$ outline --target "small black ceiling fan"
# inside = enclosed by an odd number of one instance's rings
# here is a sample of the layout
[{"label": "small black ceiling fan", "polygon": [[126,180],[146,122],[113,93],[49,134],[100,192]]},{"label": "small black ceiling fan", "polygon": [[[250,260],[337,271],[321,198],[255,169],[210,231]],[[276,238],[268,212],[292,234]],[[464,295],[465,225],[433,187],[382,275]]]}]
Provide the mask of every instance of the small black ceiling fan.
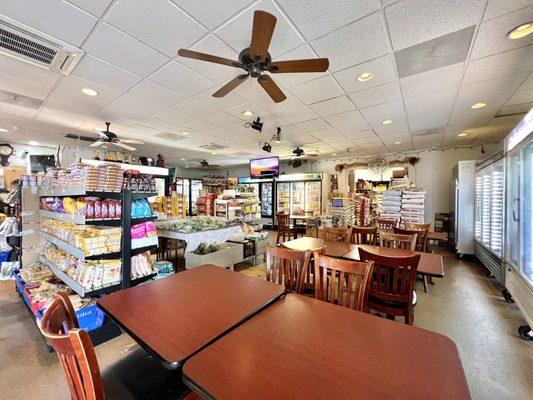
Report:
[{"label": "small black ceiling fan", "polygon": [[258,10],[254,12],[251,45],[240,52],[238,61],[185,49],[179,49],[178,53],[180,56],[224,65],[244,69],[246,73],[235,77],[211,96],[215,97],[223,97],[245,81],[249,77],[255,78],[275,103],[284,101],[286,96],[268,74],[263,73],[268,72],[273,74],[282,73],[294,73],[325,72],[329,66],[328,58],[305,59],[273,62],[268,50],[277,20],[272,14]]},{"label": "small black ceiling fan", "polygon": [[82,136],[69,133],[65,135],[65,137],[78,140],[94,142],[88,146],[93,147],[98,147],[104,144],[108,143],[125,149],[131,151],[135,151],[136,148],[127,144],[144,144],[144,142],[140,140],[132,139],[119,139],[117,135],[109,130],[110,126],[110,122],[105,122],[106,126],[106,131],[95,131],[100,138],[95,138],[86,136]]},{"label": "small black ceiling fan", "polygon": [[220,166],[221,165],[211,164],[207,161],[205,159],[201,161],[200,164],[203,168],[219,168]]}]

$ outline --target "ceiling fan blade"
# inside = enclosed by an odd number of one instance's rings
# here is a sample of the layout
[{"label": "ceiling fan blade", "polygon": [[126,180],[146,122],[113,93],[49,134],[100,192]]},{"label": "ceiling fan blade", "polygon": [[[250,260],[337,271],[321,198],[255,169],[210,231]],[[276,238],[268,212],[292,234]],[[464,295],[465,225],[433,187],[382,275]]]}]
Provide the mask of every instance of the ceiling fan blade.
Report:
[{"label": "ceiling fan blade", "polygon": [[106,142],[102,141],[98,140],[99,141],[96,141],[89,145],[91,147],[97,147],[102,145]]},{"label": "ceiling fan blade", "polygon": [[236,77],[230,81],[216,92],[211,95],[214,97],[220,98],[223,97],[233,90],[242,83],[248,78],[248,74],[243,74]]},{"label": "ceiling fan blade", "polygon": [[286,97],[277,84],[267,75],[263,75],[258,78],[258,82],[272,99],[274,102],[278,103],[284,101]]},{"label": "ceiling fan blade", "polygon": [[136,149],[136,148],[123,143],[116,141],[118,142],[110,142],[110,143],[122,148],[123,148],[130,151],[135,151]]},{"label": "ceiling fan blade", "polygon": [[329,60],[326,58],[319,58],[317,59],[307,59],[272,62],[269,66],[269,72],[274,73],[296,73],[319,72],[324,72],[328,69],[329,65]]},{"label": "ceiling fan blade", "polygon": [[179,56],[204,61],[225,65],[238,68],[244,67],[237,61],[236,61],[221,57],[204,53],[194,51],[185,49],[178,49],[178,54]]},{"label": "ceiling fan blade", "polygon": [[141,140],[133,139],[120,139],[118,140],[122,143],[129,144],[137,144],[141,145],[145,143]]},{"label": "ceiling fan blade", "polygon": [[94,142],[98,139],[95,138],[86,136],[82,136],[69,133],[70,134],[66,134],[65,137],[68,138],[77,140]]},{"label": "ceiling fan blade", "polygon": [[99,137],[105,140],[108,140],[109,138],[104,131],[95,130],[95,131]]},{"label": "ceiling fan blade", "polygon": [[277,20],[275,16],[264,11],[256,10],[254,15],[251,44],[250,47],[250,58],[258,57],[258,61],[263,62],[266,58],[268,54],[268,50]]}]

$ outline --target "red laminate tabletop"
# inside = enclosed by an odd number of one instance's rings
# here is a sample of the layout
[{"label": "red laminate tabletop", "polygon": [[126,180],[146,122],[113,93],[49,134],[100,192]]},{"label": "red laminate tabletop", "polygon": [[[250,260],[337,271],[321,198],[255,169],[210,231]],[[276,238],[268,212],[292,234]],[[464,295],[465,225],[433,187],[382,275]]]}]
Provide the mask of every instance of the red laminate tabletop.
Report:
[{"label": "red laminate tabletop", "polygon": [[188,357],[227,331],[281,296],[284,292],[283,286],[231,271],[212,265],[204,265],[158,280],[110,294],[98,300],[98,305],[116,322],[144,347],[155,354],[164,362],[176,368]]},{"label": "red laminate tabletop", "polygon": [[470,399],[469,391],[457,349],[454,343],[445,336],[295,294],[288,294],[219,340],[187,360],[184,366],[185,381],[205,396],[214,399],[375,399],[416,400],[421,399],[446,400]]}]

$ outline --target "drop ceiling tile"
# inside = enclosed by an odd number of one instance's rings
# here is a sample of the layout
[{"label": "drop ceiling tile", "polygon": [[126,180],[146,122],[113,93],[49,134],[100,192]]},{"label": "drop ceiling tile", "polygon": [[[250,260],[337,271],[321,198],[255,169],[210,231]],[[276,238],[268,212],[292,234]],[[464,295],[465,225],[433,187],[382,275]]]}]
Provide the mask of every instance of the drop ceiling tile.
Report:
[{"label": "drop ceiling tile", "polygon": [[276,114],[288,111],[303,106],[303,103],[290,93],[284,92],[287,98],[283,102],[277,103],[273,102],[268,96],[262,96],[254,100],[254,103],[260,106],[264,109],[272,113]]},{"label": "drop ceiling tile", "polygon": [[[216,82],[225,82],[245,72],[241,69],[232,67],[178,56],[178,61],[184,65]],[[238,61],[238,53],[236,52],[214,35],[209,35],[190,48],[191,50],[214,55],[232,60]]]},{"label": "drop ceiling tile", "polygon": [[449,112],[443,111],[437,111],[430,114],[418,113],[414,113],[408,114],[409,127],[413,131],[431,129],[440,128],[446,126],[450,116]]},{"label": "drop ceiling tile", "polygon": [[186,124],[186,127],[195,131],[207,138],[208,138],[208,134],[212,131],[219,129],[220,128],[212,124],[202,120],[197,120]]},{"label": "drop ceiling tile", "polygon": [[279,0],[280,5],[308,40],[312,40],[329,32],[378,10],[380,7],[379,1],[375,0],[363,0],[355,2],[352,0],[308,0],[304,1],[284,0]]},{"label": "drop ceiling tile", "polygon": [[307,120],[314,119],[318,117],[316,113],[307,107],[300,107],[295,109],[280,113],[279,114],[280,117],[290,123],[295,123],[302,122]]},{"label": "drop ceiling tile", "polygon": [[468,111],[460,112],[454,112],[451,117],[449,125],[450,126],[460,129],[468,129],[473,127],[486,125],[492,118],[497,113],[492,109],[485,110],[483,109],[479,110],[475,110],[469,109]]},{"label": "drop ceiling tile", "polygon": [[203,118],[204,121],[212,124],[219,127],[226,128],[232,125],[239,123],[240,119],[236,117],[225,112],[219,112]]},{"label": "drop ceiling tile", "polygon": [[400,79],[400,83],[404,97],[409,98],[457,87],[461,84],[461,81],[464,63],[460,63],[448,66],[429,71],[419,74],[413,75]]},{"label": "drop ceiling tile", "polygon": [[533,36],[531,35],[515,40],[511,40],[506,37],[507,33],[524,22],[533,20],[533,6],[525,9],[488,21],[482,23],[479,27],[477,35],[471,53],[470,59],[472,60],[528,45],[533,43]]},{"label": "drop ceiling tile", "polygon": [[342,90],[332,77],[328,75],[296,86],[291,88],[291,92],[301,101],[305,104],[310,104],[339,96],[343,94]]},{"label": "drop ceiling tile", "polygon": [[55,85],[61,75],[57,73],[49,71],[45,69],[26,62],[21,61],[12,57],[1,55],[0,58],[0,69],[1,73],[34,83],[51,88]]},{"label": "drop ceiling tile", "polygon": [[350,66],[356,65],[383,55],[390,51],[385,31],[385,26],[381,13],[376,13],[371,15],[330,33],[312,42],[312,46],[316,49],[320,57],[325,57],[329,58],[330,66],[330,71],[337,71]]},{"label": "drop ceiling tile", "polygon": [[533,70],[533,46],[527,46],[521,48],[475,60],[469,62],[466,69],[465,75],[463,79],[463,84],[468,84],[496,78],[515,73]]},{"label": "drop ceiling tile", "polygon": [[192,99],[188,99],[183,101],[172,107],[172,109],[191,116],[198,118],[202,118],[215,113],[219,110],[211,106],[196,100]]},{"label": "drop ceiling tile", "polygon": [[[348,93],[366,89],[387,83],[397,79],[397,75],[392,55],[387,55],[335,73],[334,76],[342,87]],[[360,82],[356,79],[364,72],[369,72],[373,74],[373,77],[370,81]]]},{"label": "drop ceiling tile", "polygon": [[398,82],[393,82],[360,91],[359,91],[350,95],[350,97],[358,108],[363,108],[388,102],[400,99],[402,96]]},{"label": "drop ceiling tile", "polygon": [[522,84],[520,87],[520,89],[529,89],[533,88],[533,71],[529,76]]},{"label": "drop ceiling tile", "polygon": [[150,79],[151,80],[185,95],[191,96],[206,90],[216,84],[209,79],[204,77],[175,61],[172,61],[151,76]]},{"label": "drop ceiling tile", "polygon": [[47,103],[54,103],[58,108],[62,106],[66,109],[82,115],[92,115],[99,111],[111,102],[112,100],[105,101],[103,98],[98,98],[98,96],[94,98],[90,98],[87,96],[74,95],[70,93],[60,91],[56,91],[47,98]]},{"label": "drop ceiling tile", "polygon": [[[120,96],[120,92],[98,84],[86,80],[75,76],[65,76],[58,86],[56,90],[60,92],[70,93],[70,94],[78,96],[94,97],[95,101],[109,102],[114,100]],[[84,88],[90,88],[98,92],[98,96],[86,96],[80,91]]]},{"label": "drop ceiling tile", "polygon": [[[269,112],[265,110],[253,103],[243,103],[236,106],[226,109],[225,112],[241,120],[250,121],[259,117],[263,119],[265,116],[269,115]],[[242,115],[246,111],[250,111],[254,114],[250,116]]]},{"label": "drop ceiling tile", "polygon": [[371,126],[375,128],[382,126],[381,122],[388,119],[393,121],[391,125],[395,125],[405,121],[405,115],[402,103],[399,99],[398,101],[394,101],[361,109],[361,113]]},{"label": "drop ceiling tile", "polygon": [[[94,56],[124,69],[142,76],[148,75],[168,61],[168,57],[164,56],[141,42],[103,22],[96,29],[91,37],[83,47],[85,51]],[[123,50],[128,48],[128,52]]]},{"label": "drop ceiling tile", "polygon": [[159,119],[155,117],[151,117],[141,121],[137,124],[142,126],[147,127],[158,132],[169,132],[178,135],[182,138],[186,138],[186,136],[179,134],[184,130],[183,126],[179,126],[175,124]]},{"label": "drop ceiling tile", "polygon": [[136,0],[116,2],[111,11],[105,19],[108,23],[165,54],[170,57],[175,57],[179,48],[187,48],[203,36],[208,31],[183,12],[174,4],[165,0],[154,1]]},{"label": "drop ceiling tile", "polygon": [[328,129],[332,129],[332,127],[321,118],[318,118],[314,119],[297,123],[294,126],[298,131],[303,133],[306,132],[321,130]]},{"label": "drop ceiling tile", "polygon": [[[327,74],[327,71],[322,73],[296,73],[278,74],[274,74],[275,79],[278,84],[284,87],[289,88],[305,82],[319,78]],[[313,59],[317,57],[306,44],[295,49],[291,50],[276,58],[276,61],[296,60],[303,59]]]},{"label": "drop ceiling tile", "polygon": [[68,0],[69,3],[71,3],[87,12],[88,12],[97,17],[102,16],[107,7],[111,4],[113,0],[89,0],[91,1],[83,0]]},{"label": "drop ceiling tile", "polygon": [[181,126],[193,121],[195,118],[193,117],[172,109],[166,109],[154,115],[155,118]]},{"label": "drop ceiling tile", "polygon": [[483,20],[488,20],[520,9],[531,5],[531,0],[489,0],[486,8]]},{"label": "drop ceiling tile", "polygon": [[507,105],[501,108],[498,114],[500,115],[515,114],[524,114],[528,112],[532,107],[533,109],[533,102],[529,103],[525,103],[517,105],[511,105],[507,106]]},{"label": "drop ceiling tile", "polygon": [[405,106],[409,121],[410,123],[412,118],[430,116],[434,114],[450,114],[454,104],[458,89],[456,88],[452,88],[441,91],[405,99]]},{"label": "drop ceiling tile", "polygon": [[216,85],[200,93],[193,96],[192,99],[199,101],[210,106],[214,107],[219,110],[225,110],[229,108],[235,107],[247,101],[246,100],[232,92],[221,98],[216,98],[211,95],[223,86],[223,84],[216,84]]},{"label": "drop ceiling tile", "polygon": [[127,94],[120,97],[116,100],[109,106],[115,109],[124,110],[130,113],[134,113],[136,116],[136,121],[141,120],[153,115],[154,114],[162,111],[163,107],[157,105],[137,98]]},{"label": "drop ceiling tile", "polygon": [[0,13],[32,28],[47,34],[78,47],[81,45],[97,22],[97,18],[61,0],[38,1],[30,0],[2,0],[0,3]]},{"label": "drop ceiling tile", "polygon": [[277,21],[273,36],[270,44],[269,51],[273,58],[275,59],[280,55],[303,44],[302,39],[290,24],[286,18],[270,0],[262,0],[217,30],[216,35],[230,45],[235,51],[239,52],[250,45],[253,19],[253,14],[255,10],[260,10],[268,12],[276,17]]},{"label": "drop ceiling tile", "polygon": [[148,80],[144,80],[131,89],[128,93],[140,99],[155,103],[164,107],[169,107],[185,99],[185,96],[173,90],[167,88],[154,82]]},{"label": "drop ceiling tile", "polygon": [[371,124],[371,125],[376,133],[381,136],[387,136],[404,134],[409,132],[409,128],[405,114],[397,118],[393,123],[388,125],[384,125],[380,123],[375,122]]},{"label": "drop ceiling tile", "polygon": [[319,115],[324,117],[327,116],[347,111],[354,110],[355,108],[352,102],[345,96],[341,96],[339,97],[323,101],[309,105],[309,107]]},{"label": "drop ceiling tile", "polygon": [[385,8],[385,14],[394,50],[398,50],[442,36],[477,24],[480,20],[487,0],[449,0],[444,2],[439,0],[406,0]]},{"label": "drop ceiling tile", "polygon": [[520,73],[480,82],[464,85],[460,88],[455,107],[455,112],[477,111],[470,108],[474,103],[483,102],[487,104],[487,109],[497,110],[502,107],[509,98],[518,88],[526,78],[529,73]]},{"label": "drop ceiling tile", "polygon": [[368,129],[368,124],[364,119],[359,111],[355,110],[329,116],[324,118],[329,124],[343,132],[350,132],[363,130]]},{"label": "drop ceiling tile", "polygon": [[63,127],[75,128],[80,125],[86,121],[87,117],[86,115],[82,115],[75,112],[69,110],[65,110],[63,106],[52,104],[46,104],[40,111],[36,118],[36,121],[41,122],[48,122],[61,125]]},{"label": "drop ceiling tile", "polygon": [[517,90],[513,95],[507,102],[506,105],[518,105],[533,102],[533,89],[524,89],[520,90]]},{"label": "drop ceiling tile", "polygon": [[253,1],[249,0],[204,0],[200,2],[196,0],[171,0],[199,21],[210,29],[213,29],[221,24],[229,18],[243,9]]},{"label": "drop ceiling tile", "polygon": [[120,91],[124,91],[130,88],[142,79],[139,75],[134,74],[107,62],[98,59],[86,53],[78,65],[77,65],[72,73],[73,76],[77,76],[86,80],[97,83],[106,87]]}]

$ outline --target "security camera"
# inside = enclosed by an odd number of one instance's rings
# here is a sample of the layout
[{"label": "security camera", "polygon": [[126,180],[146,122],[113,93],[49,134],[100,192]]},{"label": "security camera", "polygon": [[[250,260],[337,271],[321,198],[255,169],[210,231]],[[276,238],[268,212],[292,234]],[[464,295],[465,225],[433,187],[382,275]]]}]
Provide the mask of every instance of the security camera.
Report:
[{"label": "security camera", "polygon": [[262,130],[263,124],[264,123],[260,121],[260,117],[259,116],[256,120],[251,123],[251,124],[252,129],[258,130],[260,133]]},{"label": "security camera", "polygon": [[265,142],[262,147],[262,150],[266,152],[271,153],[272,147],[268,142]]}]

